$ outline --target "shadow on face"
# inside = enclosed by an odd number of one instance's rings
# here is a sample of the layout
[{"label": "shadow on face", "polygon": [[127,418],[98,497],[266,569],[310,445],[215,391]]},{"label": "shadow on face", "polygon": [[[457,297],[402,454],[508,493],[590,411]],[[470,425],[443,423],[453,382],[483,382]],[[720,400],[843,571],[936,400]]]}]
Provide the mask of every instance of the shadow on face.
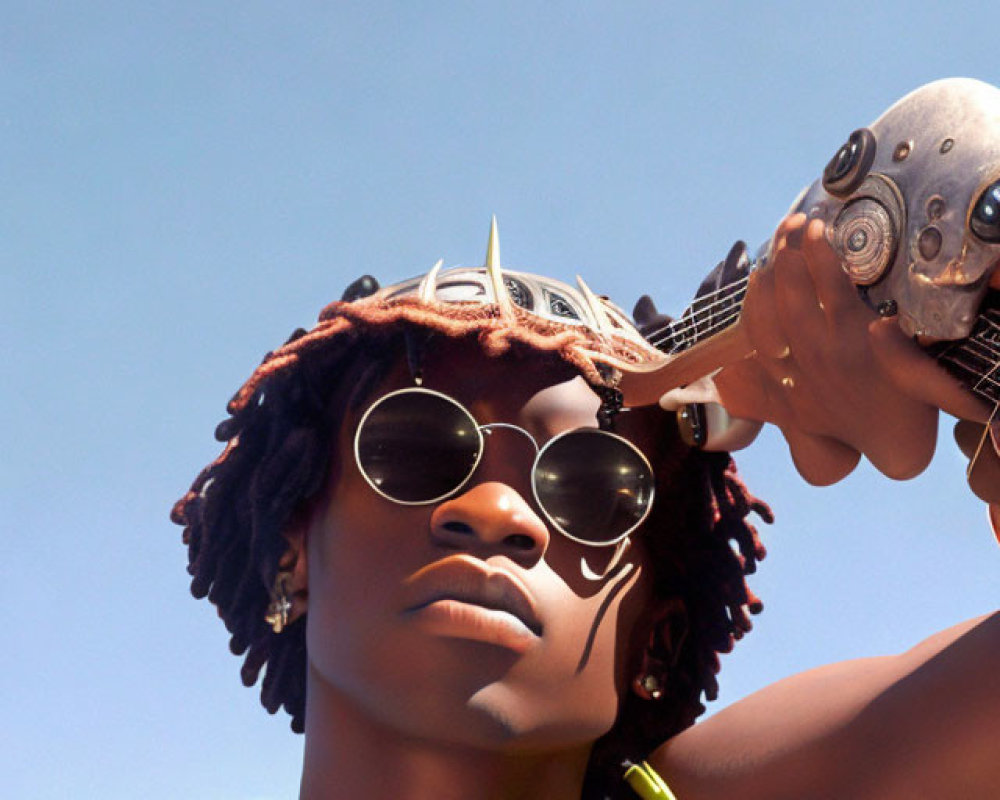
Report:
[{"label": "shadow on face", "polygon": [[[428,351],[423,368],[423,387],[455,398],[480,425],[494,425],[472,476],[456,493],[428,505],[402,505],[378,494],[358,469],[354,451],[355,430],[370,401],[415,383],[402,358],[346,419],[336,439],[332,479],[304,525],[308,583],[309,720],[317,714],[351,715],[375,722],[384,730],[447,743],[518,750],[586,745],[610,728],[636,665],[629,652],[645,635],[635,630],[650,604],[650,564],[637,536],[605,578],[595,580],[584,573],[603,575],[616,549],[582,546],[555,530],[531,493],[531,469],[536,451],[527,436],[501,425],[516,425],[541,444],[567,430],[596,427],[597,395],[565,365],[533,356],[489,360],[473,342],[442,342]],[[614,429],[652,456],[653,427],[641,411],[620,416]]]}]

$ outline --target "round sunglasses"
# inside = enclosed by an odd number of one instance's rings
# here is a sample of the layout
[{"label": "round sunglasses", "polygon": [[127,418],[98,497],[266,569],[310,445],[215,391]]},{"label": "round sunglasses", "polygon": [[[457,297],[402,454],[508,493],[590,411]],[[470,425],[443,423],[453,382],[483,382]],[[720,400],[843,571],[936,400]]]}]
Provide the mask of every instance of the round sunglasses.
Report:
[{"label": "round sunglasses", "polygon": [[655,482],[649,460],[631,442],[613,433],[595,428],[580,428],[561,433],[539,447],[534,437],[521,427],[507,423],[479,424],[465,407],[447,395],[418,386],[390,392],[374,402],[361,417],[353,443],[358,470],[377,494],[402,506],[434,504],[458,493],[471,479],[481,459],[487,435],[497,428],[516,430],[530,439],[537,453],[531,470],[532,493],[538,506],[556,531],[577,543],[592,546],[618,545],[644,522],[652,507]]}]

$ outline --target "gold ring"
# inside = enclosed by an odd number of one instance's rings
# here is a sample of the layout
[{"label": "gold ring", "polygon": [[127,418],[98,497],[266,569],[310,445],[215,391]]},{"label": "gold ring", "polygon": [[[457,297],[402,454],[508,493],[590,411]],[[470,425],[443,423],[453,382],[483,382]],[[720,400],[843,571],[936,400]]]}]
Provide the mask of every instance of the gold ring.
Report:
[{"label": "gold ring", "polygon": [[778,360],[782,360],[788,358],[791,353],[790,346],[786,345],[782,351],[777,357]]},{"label": "gold ring", "polygon": [[790,389],[794,388],[795,384],[794,380],[791,376],[786,376],[781,379],[781,385],[786,388]]}]

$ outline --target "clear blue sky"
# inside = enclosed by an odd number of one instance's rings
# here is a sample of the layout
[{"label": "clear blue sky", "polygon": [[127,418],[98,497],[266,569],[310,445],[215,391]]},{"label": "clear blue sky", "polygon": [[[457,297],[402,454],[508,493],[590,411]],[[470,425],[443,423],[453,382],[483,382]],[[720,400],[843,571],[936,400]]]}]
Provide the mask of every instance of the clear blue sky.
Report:
[{"label": "clear blue sky", "polygon": [[[995,4],[844,2],[815,5],[619,3],[60,3],[11,1],[0,19],[0,320],[4,378],[0,392],[0,509],[3,521],[0,591],[7,617],[0,659],[0,772],[9,798],[288,798],[296,793],[301,743],[243,687],[223,629],[209,606],[189,598],[180,531],[166,520],[170,505],[218,448],[211,435],[226,400],[261,357],[364,271],[390,282],[425,271],[433,262],[481,263],[491,213],[499,217],[503,263],[570,278],[578,273],[627,307],[644,291],[676,313],[735,238],[763,241],[802,185],[813,179],[849,131],[870,121],[896,97],[926,81],[956,74],[999,82]],[[780,436],[770,433],[741,459],[746,480],[776,507],[779,522],[764,534],[771,554],[753,584],[768,606],[753,635],[723,664],[723,703],[817,663],[901,650],[949,623],[996,608],[1000,555],[980,507],[964,487],[961,460],[947,435],[933,468],[918,481],[895,485],[864,468],[835,489],[810,489],[793,472]]]}]

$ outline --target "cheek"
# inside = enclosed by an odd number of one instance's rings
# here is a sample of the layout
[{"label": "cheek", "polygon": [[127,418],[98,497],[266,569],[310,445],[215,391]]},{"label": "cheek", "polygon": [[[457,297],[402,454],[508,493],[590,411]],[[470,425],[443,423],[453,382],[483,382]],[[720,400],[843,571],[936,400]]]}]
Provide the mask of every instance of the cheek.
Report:
[{"label": "cheek", "polygon": [[308,544],[309,590],[307,632],[307,645],[310,665],[333,684],[352,684],[361,679],[373,659],[371,650],[386,639],[385,630],[395,622],[392,600],[409,564],[415,560],[420,524],[427,525],[425,512],[385,504],[361,482],[350,480],[351,469],[346,471],[327,505],[327,512],[310,527]]}]

